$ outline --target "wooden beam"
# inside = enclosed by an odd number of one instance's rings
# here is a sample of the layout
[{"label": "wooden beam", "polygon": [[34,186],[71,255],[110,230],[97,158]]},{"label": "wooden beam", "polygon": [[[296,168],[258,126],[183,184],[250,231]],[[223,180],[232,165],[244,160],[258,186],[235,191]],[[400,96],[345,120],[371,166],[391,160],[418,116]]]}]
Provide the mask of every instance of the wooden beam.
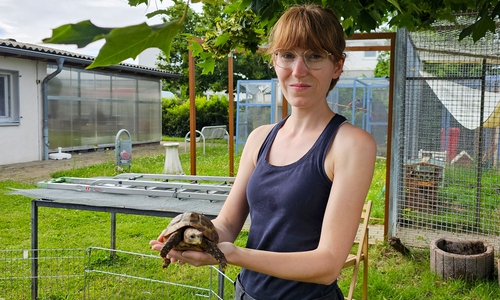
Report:
[{"label": "wooden beam", "polygon": [[[195,65],[194,58],[192,54],[192,50],[188,50],[189,82],[188,86],[189,90],[190,108],[190,148],[189,146],[190,152],[191,166],[190,175],[196,175],[196,112],[195,99],[196,95],[195,90]],[[189,43],[191,44],[194,41],[190,39]]]},{"label": "wooden beam", "polygon": [[228,57],[228,91],[229,101],[228,105],[229,113],[228,119],[229,123],[229,135],[228,139],[229,145],[229,161],[230,159],[229,168],[229,176],[234,178],[234,137],[233,139],[234,133],[234,110],[233,75],[233,54],[231,53]]}]

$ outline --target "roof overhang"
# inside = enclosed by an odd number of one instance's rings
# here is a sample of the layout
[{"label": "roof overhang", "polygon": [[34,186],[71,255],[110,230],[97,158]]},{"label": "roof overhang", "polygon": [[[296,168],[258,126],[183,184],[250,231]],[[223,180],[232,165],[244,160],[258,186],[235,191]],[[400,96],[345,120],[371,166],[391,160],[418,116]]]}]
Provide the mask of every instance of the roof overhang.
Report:
[{"label": "roof overhang", "polygon": [[[94,61],[94,57],[41,46],[32,44],[21,43],[11,40],[0,39],[0,56],[42,61],[49,63],[57,63],[58,59],[63,58],[64,60],[64,66],[69,66],[83,69],[89,66]],[[106,67],[98,67],[91,70],[99,71],[143,76],[169,80],[177,80],[181,78],[181,75],[154,68],[131,64],[121,63],[118,65],[114,65]]]}]

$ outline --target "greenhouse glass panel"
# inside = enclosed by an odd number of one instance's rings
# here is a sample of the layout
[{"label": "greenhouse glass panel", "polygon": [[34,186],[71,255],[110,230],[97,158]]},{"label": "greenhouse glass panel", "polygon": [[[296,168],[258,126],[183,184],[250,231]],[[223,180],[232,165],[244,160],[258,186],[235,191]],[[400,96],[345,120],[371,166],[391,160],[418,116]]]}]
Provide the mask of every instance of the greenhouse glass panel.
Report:
[{"label": "greenhouse glass panel", "polygon": [[[110,147],[114,146],[117,132],[122,129],[127,129],[131,134],[134,143],[161,141],[161,109],[160,80],[147,79],[131,76],[118,76],[107,73],[69,68],[65,68],[56,77],[49,81],[48,97],[49,103],[49,149],[54,151],[59,147],[77,150]],[[48,72],[54,72],[57,67],[49,65]]]}]

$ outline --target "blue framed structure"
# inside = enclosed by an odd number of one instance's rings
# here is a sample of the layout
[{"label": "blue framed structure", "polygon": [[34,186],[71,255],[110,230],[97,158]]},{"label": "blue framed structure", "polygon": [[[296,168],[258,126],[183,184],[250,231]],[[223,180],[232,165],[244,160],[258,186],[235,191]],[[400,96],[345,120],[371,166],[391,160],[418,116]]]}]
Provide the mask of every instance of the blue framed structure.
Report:
[{"label": "blue framed structure", "polygon": [[[327,97],[327,102],[332,111],[343,115],[353,124],[364,129],[373,135],[377,141],[379,155],[385,155],[387,136],[389,91],[389,78],[341,78],[335,87]],[[269,80],[241,80],[237,82],[237,102],[236,151],[244,145],[249,134],[253,129],[261,125],[275,123],[281,120],[281,114],[283,102],[283,98],[277,78]]]}]

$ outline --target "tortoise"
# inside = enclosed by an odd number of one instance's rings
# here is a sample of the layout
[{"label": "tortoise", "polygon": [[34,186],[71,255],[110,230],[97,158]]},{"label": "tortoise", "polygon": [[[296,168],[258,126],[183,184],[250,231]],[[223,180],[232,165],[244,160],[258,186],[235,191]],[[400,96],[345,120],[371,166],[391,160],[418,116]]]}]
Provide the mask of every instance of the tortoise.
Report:
[{"label": "tortoise", "polygon": [[179,250],[187,250],[204,251],[210,254],[219,262],[222,269],[224,271],[227,265],[227,261],[222,251],[217,246],[219,239],[217,231],[210,219],[204,215],[194,212],[187,212],[177,215],[169,224],[166,232],[164,235],[165,244],[161,250],[160,255],[163,259],[163,268],[167,268],[171,261],[167,257],[168,252],[172,249]]}]

